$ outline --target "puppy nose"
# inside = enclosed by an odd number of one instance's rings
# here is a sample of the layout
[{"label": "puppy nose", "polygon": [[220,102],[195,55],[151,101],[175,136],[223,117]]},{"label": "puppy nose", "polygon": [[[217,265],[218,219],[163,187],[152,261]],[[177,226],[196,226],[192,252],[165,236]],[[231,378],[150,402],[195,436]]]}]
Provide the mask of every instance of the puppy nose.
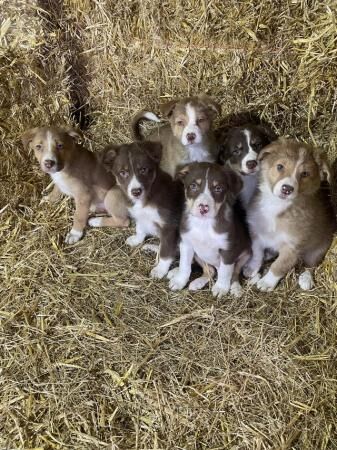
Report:
[{"label": "puppy nose", "polygon": [[286,184],[284,184],[281,189],[282,193],[286,195],[290,195],[294,190],[294,187]]},{"label": "puppy nose", "polygon": [[203,215],[207,214],[209,210],[209,206],[206,204],[200,204],[198,205],[201,216],[202,215]]},{"label": "puppy nose", "polygon": [[187,138],[188,142],[192,142],[194,141],[196,137],[195,133],[187,133]]},{"label": "puppy nose", "polygon": [[53,160],[48,160],[50,159],[44,161],[44,165],[47,169],[51,169],[55,164],[55,161]]},{"label": "puppy nose", "polygon": [[131,194],[135,197],[137,198],[141,195],[142,191],[142,189],[140,188],[135,188],[131,190]]},{"label": "puppy nose", "polygon": [[256,168],[257,166],[257,161],[253,160],[250,160],[246,162],[246,165],[249,170],[252,170]]}]

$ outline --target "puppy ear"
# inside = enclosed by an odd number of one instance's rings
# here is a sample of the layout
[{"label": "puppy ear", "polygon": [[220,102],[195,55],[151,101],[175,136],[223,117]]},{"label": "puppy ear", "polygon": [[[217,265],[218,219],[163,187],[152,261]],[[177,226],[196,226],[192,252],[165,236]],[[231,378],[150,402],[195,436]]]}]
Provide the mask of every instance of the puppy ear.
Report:
[{"label": "puppy ear", "polygon": [[142,148],[143,148],[150,158],[158,164],[160,163],[162,155],[162,144],[159,142],[146,141],[142,141],[140,144]]},{"label": "puppy ear", "polygon": [[64,129],[65,133],[66,133],[71,137],[78,143],[82,143],[84,139],[83,133],[79,130],[72,127],[65,127]]},{"label": "puppy ear", "polygon": [[268,145],[261,150],[257,158],[259,162],[261,161],[270,154],[277,150],[279,146],[276,144],[280,141],[276,141]]},{"label": "puppy ear", "polygon": [[190,165],[186,165],[186,166],[181,167],[177,172],[175,176],[175,179],[178,180],[183,181],[186,176],[189,172],[190,168]]},{"label": "puppy ear", "polygon": [[277,140],[277,136],[275,132],[273,131],[269,125],[263,123],[258,125],[257,126],[258,129],[264,137],[266,144],[266,145],[276,140]]},{"label": "puppy ear", "polygon": [[236,172],[229,168],[225,167],[224,166],[223,170],[226,176],[226,181],[228,189],[231,192],[233,200],[238,196],[243,187],[243,182],[241,178]]},{"label": "puppy ear", "polygon": [[31,129],[26,131],[21,137],[21,140],[25,150],[28,150],[31,142],[39,129],[38,127]]},{"label": "puppy ear", "polygon": [[220,115],[221,113],[221,105],[212,98],[209,96],[205,94],[202,94],[198,97],[201,102],[206,105],[208,109],[212,112],[214,116],[216,115]]},{"label": "puppy ear", "polygon": [[318,164],[320,176],[321,181],[325,181],[329,183],[330,185],[331,181],[331,171],[325,154],[319,153],[318,152],[314,150],[314,158],[317,164]]},{"label": "puppy ear", "polygon": [[106,167],[105,168],[111,169],[112,166],[118,154],[120,147],[119,145],[115,144],[110,144],[104,148],[102,153],[101,160],[102,164]]},{"label": "puppy ear", "polygon": [[169,118],[172,114],[175,107],[178,102],[177,98],[167,103],[163,104],[160,105],[159,108],[162,114],[167,118]]}]

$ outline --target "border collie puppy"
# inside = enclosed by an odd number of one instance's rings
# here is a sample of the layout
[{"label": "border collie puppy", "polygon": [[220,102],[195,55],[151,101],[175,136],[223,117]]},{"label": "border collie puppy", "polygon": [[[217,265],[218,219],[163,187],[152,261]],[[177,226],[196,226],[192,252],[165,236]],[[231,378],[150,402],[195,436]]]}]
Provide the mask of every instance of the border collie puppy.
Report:
[{"label": "border collie puppy", "polygon": [[[160,106],[160,110],[169,123],[161,126],[147,136],[148,140],[161,142],[163,146],[163,153],[160,167],[174,178],[177,168],[196,161],[216,162],[218,154],[218,149],[212,128],[212,124],[214,119],[221,111],[220,105],[210,97],[206,95],[200,95],[198,96],[173,100]],[[145,120],[157,122],[160,122],[159,117],[153,113],[148,111],[141,111],[133,118],[132,125],[132,131],[133,137],[137,140],[143,140],[144,138],[140,130],[140,123]]]},{"label": "border collie puppy", "polygon": [[[322,180],[330,181],[330,173],[326,162],[311,146],[294,140],[282,138],[263,149],[259,156],[261,166],[259,188],[248,209],[247,214],[252,240],[253,255],[244,270],[244,275],[250,277],[261,291],[272,291],[280,280],[301,260],[309,268],[316,267],[324,257],[331,244],[336,226],[336,220],[328,197],[320,186]],[[263,259],[264,249],[270,249],[278,254],[267,273],[260,279],[259,274]],[[299,276],[299,284],[301,288],[307,290],[313,287],[311,272],[307,270]]]},{"label": "border collie puppy", "polygon": [[238,280],[241,269],[248,260],[251,254],[250,238],[244,226],[233,210],[232,205],[242,186],[241,178],[232,170],[215,164],[207,163],[193,163],[180,170],[178,177],[183,180],[185,192],[185,205],[180,230],[181,238],[180,247],[180,267],[169,272],[170,281],[169,285],[172,290],[181,290],[187,283],[191,273],[191,265],[194,257],[204,270],[203,276],[193,281],[188,288],[192,290],[200,289],[210,280],[206,275],[208,265],[217,270],[217,280],[212,289],[213,296],[221,297],[229,292],[236,296],[241,296],[241,287]]},{"label": "border collie puppy", "polygon": [[221,148],[219,157],[222,163],[229,165],[233,170],[240,174],[243,182],[243,188],[239,195],[240,201],[245,211],[256,189],[257,185],[259,166],[259,162],[258,157],[261,150],[267,145],[278,138],[268,126],[248,123],[241,126],[230,128],[224,135],[220,133],[220,137],[218,141]]},{"label": "border collie puppy", "polygon": [[162,171],[159,167],[163,147],[160,143],[144,141],[120,145],[111,145],[106,148],[103,158],[103,163],[115,176],[118,184],[130,202],[129,213],[136,223],[136,234],[127,239],[127,244],[133,247],[143,243],[147,236],[156,236],[160,238],[159,255],[159,263],[151,270],[151,277],[160,279],[166,275],[176,255],[179,235],[179,226],[183,204],[183,192],[181,183],[172,179],[170,175]]}]

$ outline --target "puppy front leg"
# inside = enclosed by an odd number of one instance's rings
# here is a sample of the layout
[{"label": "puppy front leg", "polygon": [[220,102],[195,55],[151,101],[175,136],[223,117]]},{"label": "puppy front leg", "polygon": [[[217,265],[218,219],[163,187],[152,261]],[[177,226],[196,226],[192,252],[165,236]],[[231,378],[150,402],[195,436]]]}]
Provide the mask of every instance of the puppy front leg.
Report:
[{"label": "puppy front leg", "polygon": [[90,196],[85,196],[87,197],[75,198],[75,212],[74,217],[73,226],[71,230],[67,235],[65,239],[65,244],[73,244],[77,242],[81,239],[83,235],[83,231],[87,223],[88,218],[90,210],[91,200]]},{"label": "puppy front leg", "polygon": [[[179,247],[180,251],[180,257],[179,268],[178,272],[173,269],[174,273],[170,280],[169,284],[170,290],[181,290],[187,283],[189,279],[191,272],[191,266],[194,254],[193,248],[190,244],[183,240],[182,240]],[[170,271],[168,277],[170,278]]]},{"label": "puppy front leg", "polygon": [[56,184],[55,183],[52,190],[48,195],[44,195],[42,198],[40,203],[51,202],[49,203],[54,203],[58,201],[61,198],[62,194],[61,190],[60,190]]},{"label": "puppy front leg", "polygon": [[138,221],[136,224],[136,234],[131,236],[126,239],[126,242],[129,246],[134,247],[140,244],[145,241],[146,235],[140,223]]},{"label": "puppy front leg", "polygon": [[234,262],[227,263],[227,261],[221,257],[220,265],[218,269],[218,275],[217,280],[212,289],[212,292],[214,296],[219,298],[228,293],[230,289],[231,285],[232,276],[234,271]]},{"label": "puppy front leg", "polygon": [[177,227],[171,227],[167,226],[162,228],[161,233],[160,239],[159,260],[158,264],[153,268],[150,275],[153,278],[161,279],[166,275],[174,259],[177,252],[178,232]]},{"label": "puppy front leg", "polygon": [[263,262],[264,256],[264,247],[261,242],[258,238],[257,236],[254,236],[252,240],[252,256],[248,262],[245,266],[243,270],[243,275],[247,278],[255,278],[258,274],[258,273],[261,268]]},{"label": "puppy front leg", "polygon": [[298,255],[295,249],[291,248],[287,246],[280,248],[279,255],[270,267],[267,273],[261,279],[257,281],[256,285],[259,290],[264,291],[271,291],[275,288],[278,283],[295,265],[298,259]]}]

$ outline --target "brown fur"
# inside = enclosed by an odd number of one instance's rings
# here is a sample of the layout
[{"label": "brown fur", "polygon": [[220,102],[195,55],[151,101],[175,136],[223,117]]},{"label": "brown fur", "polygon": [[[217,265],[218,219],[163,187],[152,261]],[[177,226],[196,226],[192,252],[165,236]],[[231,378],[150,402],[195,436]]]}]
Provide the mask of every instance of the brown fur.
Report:
[{"label": "brown fur", "polygon": [[[47,127],[30,129],[21,137],[25,148],[33,150],[43,172],[48,173],[54,178],[55,186],[47,200],[56,201],[62,193],[70,195],[75,201],[75,212],[72,230],[66,239],[68,243],[73,243],[79,240],[87,223],[90,209],[95,210],[105,210],[112,216],[106,219],[111,226],[128,226],[128,220],[125,212],[116,210],[115,205],[110,202],[108,193],[113,189],[116,183],[113,175],[108,173],[94,154],[83,147],[79,142],[82,138],[80,132],[71,128]],[[52,167],[46,166],[46,158],[53,163]],[[69,235],[74,231],[73,236]]]}]

